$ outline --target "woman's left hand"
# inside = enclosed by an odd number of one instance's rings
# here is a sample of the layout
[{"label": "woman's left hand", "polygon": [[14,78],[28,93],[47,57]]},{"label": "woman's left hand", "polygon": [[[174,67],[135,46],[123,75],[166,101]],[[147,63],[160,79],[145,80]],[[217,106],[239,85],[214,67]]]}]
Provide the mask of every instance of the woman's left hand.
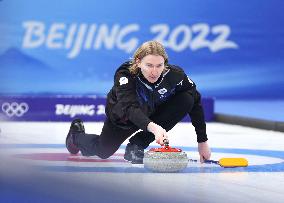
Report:
[{"label": "woman's left hand", "polygon": [[198,143],[198,149],[200,157],[200,162],[203,163],[204,163],[205,160],[209,160],[211,155],[211,151],[209,146],[207,142],[208,141],[204,142]]}]

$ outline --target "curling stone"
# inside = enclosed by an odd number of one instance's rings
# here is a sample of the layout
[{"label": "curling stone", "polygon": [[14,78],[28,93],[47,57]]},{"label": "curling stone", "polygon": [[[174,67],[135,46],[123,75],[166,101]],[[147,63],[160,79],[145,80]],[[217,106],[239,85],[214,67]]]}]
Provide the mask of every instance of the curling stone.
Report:
[{"label": "curling stone", "polygon": [[181,151],[183,150],[177,148],[173,148],[169,146],[169,142],[166,138],[164,141],[164,147],[160,148],[152,148],[144,154],[143,162],[145,168],[154,172],[177,172],[182,170],[186,168],[189,160],[186,153]]}]

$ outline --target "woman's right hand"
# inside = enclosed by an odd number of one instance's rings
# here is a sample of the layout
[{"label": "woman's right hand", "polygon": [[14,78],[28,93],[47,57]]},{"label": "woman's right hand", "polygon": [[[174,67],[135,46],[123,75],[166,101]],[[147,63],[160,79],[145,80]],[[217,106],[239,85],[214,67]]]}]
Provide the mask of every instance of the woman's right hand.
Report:
[{"label": "woman's right hand", "polygon": [[168,139],[167,133],[166,130],[159,125],[155,124],[154,122],[150,122],[147,127],[147,130],[155,135],[156,144],[157,143],[161,145],[164,145],[164,139]]}]

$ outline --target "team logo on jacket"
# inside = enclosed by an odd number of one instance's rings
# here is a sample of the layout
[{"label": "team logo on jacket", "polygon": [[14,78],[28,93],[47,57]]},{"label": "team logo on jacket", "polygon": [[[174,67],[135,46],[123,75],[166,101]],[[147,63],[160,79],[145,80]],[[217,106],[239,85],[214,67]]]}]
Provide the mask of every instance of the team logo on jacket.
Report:
[{"label": "team logo on jacket", "polygon": [[158,89],[158,93],[162,95],[166,93],[167,91],[167,89],[163,88],[159,90]]},{"label": "team logo on jacket", "polygon": [[121,77],[119,80],[120,85],[123,85],[128,83],[128,78],[124,77]]}]

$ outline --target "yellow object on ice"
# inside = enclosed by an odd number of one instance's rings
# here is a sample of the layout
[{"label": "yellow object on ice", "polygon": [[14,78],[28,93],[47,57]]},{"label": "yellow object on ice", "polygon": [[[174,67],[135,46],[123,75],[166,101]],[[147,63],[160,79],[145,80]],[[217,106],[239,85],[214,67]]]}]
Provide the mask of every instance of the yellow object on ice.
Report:
[{"label": "yellow object on ice", "polygon": [[248,161],[244,158],[221,158],[219,161],[219,165],[223,167],[244,167],[248,166]]}]

